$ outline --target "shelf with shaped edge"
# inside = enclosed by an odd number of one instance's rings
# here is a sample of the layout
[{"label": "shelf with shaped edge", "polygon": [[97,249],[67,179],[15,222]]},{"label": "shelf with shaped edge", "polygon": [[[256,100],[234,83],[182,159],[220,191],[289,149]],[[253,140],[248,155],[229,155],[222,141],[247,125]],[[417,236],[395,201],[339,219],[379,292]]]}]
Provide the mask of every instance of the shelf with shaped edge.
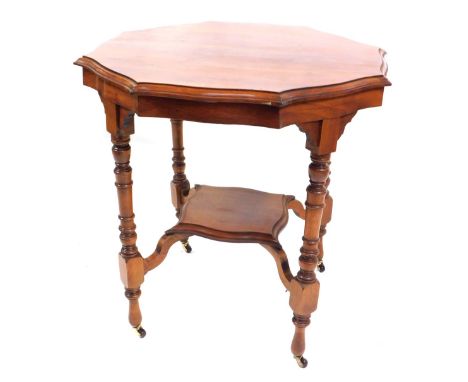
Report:
[{"label": "shelf with shaped edge", "polygon": [[280,247],[278,236],[288,222],[288,210],[290,203],[294,201],[295,196],[269,193],[245,188],[231,187],[217,187],[202,185],[196,185],[190,192],[182,210],[178,224],[166,231],[167,235],[177,234],[196,235],[219,241],[267,244]]}]

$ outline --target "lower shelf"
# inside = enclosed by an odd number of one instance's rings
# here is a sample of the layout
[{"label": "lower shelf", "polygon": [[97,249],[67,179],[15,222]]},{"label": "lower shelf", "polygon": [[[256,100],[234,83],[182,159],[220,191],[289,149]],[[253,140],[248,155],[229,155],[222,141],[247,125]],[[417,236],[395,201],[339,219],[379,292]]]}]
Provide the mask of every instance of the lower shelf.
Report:
[{"label": "lower shelf", "polygon": [[286,225],[288,220],[288,205],[294,200],[294,196],[268,193],[245,188],[229,187],[216,187],[201,185],[196,185],[191,191],[182,209],[179,221],[174,227],[165,232],[169,234],[184,234],[201,236],[220,241],[256,243],[269,244],[279,246],[278,235]]}]

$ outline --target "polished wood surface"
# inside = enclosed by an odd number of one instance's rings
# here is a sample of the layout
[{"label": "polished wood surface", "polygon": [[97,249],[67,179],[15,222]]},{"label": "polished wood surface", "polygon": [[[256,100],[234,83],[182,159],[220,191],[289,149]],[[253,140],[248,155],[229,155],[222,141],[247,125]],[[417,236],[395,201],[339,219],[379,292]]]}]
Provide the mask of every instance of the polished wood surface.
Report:
[{"label": "polished wood surface", "polygon": [[[203,23],[176,27],[167,27],[126,33],[104,44],[94,52],[77,60],[75,64],[83,66],[83,83],[99,92],[103,98],[143,117],[160,117],[180,120],[224,124],[241,124],[280,128],[293,124],[299,124],[338,118],[355,113],[359,109],[381,106],[384,88],[391,84],[386,77],[387,70],[382,50],[308,28],[245,24]],[[175,42],[158,44],[161,40]],[[237,53],[227,55],[226,51]],[[246,31],[250,33],[247,40]]]},{"label": "polished wood surface", "polygon": [[279,104],[286,104],[355,93],[388,85],[384,52],[380,49],[337,36],[321,32],[305,27],[292,27],[268,25],[208,22],[204,23],[164,27],[124,33],[102,45],[76,62],[101,77],[136,94],[192,100],[226,101]]},{"label": "polished wood surface", "polygon": [[268,193],[250,189],[234,187],[217,187],[197,185],[191,191],[183,208],[177,225],[165,232],[167,234],[182,233],[207,237],[211,239],[232,242],[248,242],[269,244],[279,246],[278,235],[288,222],[288,206],[290,201],[294,200],[293,196]]},{"label": "polished wood surface", "polygon": [[181,208],[183,205],[190,189],[190,184],[185,174],[185,166],[186,168],[183,141],[183,120],[171,119],[173,148],[172,147],[173,155],[172,159],[173,163],[172,167],[174,174],[171,184],[171,191],[172,201],[176,211],[176,216],[179,217]]},{"label": "polished wood surface", "polygon": [[[309,28],[227,23],[203,23],[125,33],[75,62],[83,68],[83,83],[97,91],[104,105],[107,129],[112,139],[119,209],[121,250],[120,255],[120,271],[129,305],[129,321],[142,338],[146,333],[141,326],[142,317],[139,305],[140,288],[146,274],[163,263],[172,245],[181,241],[187,253],[192,251],[187,239],[195,235],[221,241],[259,243],[273,256],[280,280],[290,295],[289,304],[293,312],[294,334],[290,348],[299,366],[306,367],[305,350],[305,329],[310,323],[311,313],[317,309],[320,285],[315,270],[323,271],[323,238],[332,215],[333,200],[328,191],[331,157],[346,126],[360,109],[381,106],[385,86],[389,85],[382,50],[342,38],[315,31]],[[304,205],[292,196],[269,193],[235,187],[190,186],[185,171],[183,121],[254,125],[275,128],[296,124],[305,135],[305,146],[310,152],[309,178]],[[134,114],[144,117],[163,117],[171,119],[173,157],[172,200],[179,221],[164,233],[150,256],[143,258],[137,249],[132,194],[132,170],[130,166],[130,137],[134,132]],[[290,269],[288,258],[279,241],[279,234],[287,223],[289,209],[304,221],[298,273],[294,276]]]},{"label": "polished wood surface", "polygon": [[[320,98],[297,103],[283,103],[279,104],[268,101],[260,104],[246,102],[239,102],[229,96],[225,102],[208,102],[204,98],[187,100],[167,97],[160,97],[146,96],[135,93],[128,89],[117,86],[103,77],[85,68],[83,72],[83,83],[99,92],[102,97],[133,112],[142,117],[159,117],[189,121],[222,124],[240,124],[279,128],[293,124],[298,124],[332,119],[352,114],[361,109],[380,106],[382,102],[384,87],[337,96],[327,95],[332,98]],[[179,90],[185,91],[186,87]]]},{"label": "polished wood surface", "polygon": [[125,287],[125,295],[129,301],[129,322],[136,329],[140,336],[144,337],[146,333],[141,327],[142,317],[138,300],[141,294],[140,286],[144,280],[144,261],[136,245],[137,235],[134,220],[132,189],[132,169],[130,165],[130,135],[134,133],[134,114],[118,106],[103,100],[106,116],[107,131],[111,134],[112,145],[112,151],[116,166],[114,170],[116,180],[115,184],[119,201],[120,239],[122,244],[119,262],[121,279]]}]

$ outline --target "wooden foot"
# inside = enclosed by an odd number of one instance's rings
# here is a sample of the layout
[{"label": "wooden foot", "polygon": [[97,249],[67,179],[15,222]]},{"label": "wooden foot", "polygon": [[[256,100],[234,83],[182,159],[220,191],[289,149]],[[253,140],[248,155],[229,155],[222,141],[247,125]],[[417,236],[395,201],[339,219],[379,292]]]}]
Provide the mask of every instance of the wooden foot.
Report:
[{"label": "wooden foot", "polygon": [[299,282],[296,277],[291,281],[290,296],[290,305],[294,313],[292,320],[295,326],[295,331],[291,346],[291,351],[294,357],[302,357],[305,351],[305,329],[310,323],[310,319],[311,313],[316,311],[319,293],[319,284],[318,280],[313,283],[307,284]]},{"label": "wooden foot", "polygon": [[310,315],[304,315],[294,314],[293,318],[293,322],[295,326],[295,332],[291,346],[291,350],[293,355],[296,359],[302,358],[305,351],[305,329],[310,323]]},{"label": "wooden foot", "polygon": [[[140,336],[143,338],[146,333],[141,326],[142,319],[142,315],[140,309],[138,300],[141,294],[141,290],[138,288],[133,289],[131,288],[126,288],[125,295],[129,301],[129,321],[133,328],[138,331],[141,331]],[[142,333],[144,333],[142,337],[141,335]]]}]

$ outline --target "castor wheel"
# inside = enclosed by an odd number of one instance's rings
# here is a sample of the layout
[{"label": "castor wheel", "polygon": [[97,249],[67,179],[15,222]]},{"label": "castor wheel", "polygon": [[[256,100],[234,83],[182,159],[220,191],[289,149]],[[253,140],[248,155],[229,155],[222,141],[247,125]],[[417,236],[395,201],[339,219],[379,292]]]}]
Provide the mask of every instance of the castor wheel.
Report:
[{"label": "castor wheel", "polygon": [[142,327],[140,324],[139,326],[135,327],[134,328],[134,329],[139,337],[142,338],[144,338],[146,336],[146,332]]},{"label": "castor wheel", "polygon": [[320,273],[323,273],[325,270],[325,266],[323,262],[324,261],[320,261],[320,263],[318,265],[318,269]]},{"label": "castor wheel", "polygon": [[295,359],[297,363],[300,368],[306,368],[308,364],[308,362],[306,358],[305,359],[302,355],[300,356],[294,356]]},{"label": "castor wheel", "polygon": [[188,240],[184,240],[182,241],[181,242],[183,247],[186,253],[190,253],[192,252],[192,248],[189,243]]}]

